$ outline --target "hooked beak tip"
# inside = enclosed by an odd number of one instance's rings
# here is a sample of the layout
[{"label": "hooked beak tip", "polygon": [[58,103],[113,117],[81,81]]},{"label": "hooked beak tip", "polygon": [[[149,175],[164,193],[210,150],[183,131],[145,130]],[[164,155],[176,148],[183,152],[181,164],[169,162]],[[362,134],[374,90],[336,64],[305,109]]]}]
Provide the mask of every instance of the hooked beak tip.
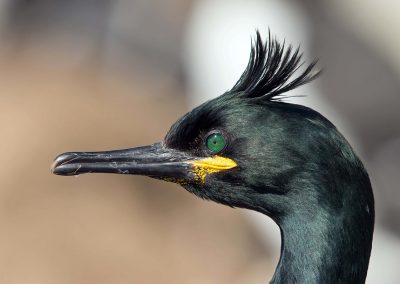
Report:
[{"label": "hooked beak tip", "polygon": [[[51,165],[50,169],[51,173],[58,175],[66,175],[66,172],[62,170],[62,166],[65,164],[67,164],[78,158],[78,157],[77,153],[66,152],[58,156],[57,156]],[[73,175],[73,173],[72,173],[68,175]]]}]

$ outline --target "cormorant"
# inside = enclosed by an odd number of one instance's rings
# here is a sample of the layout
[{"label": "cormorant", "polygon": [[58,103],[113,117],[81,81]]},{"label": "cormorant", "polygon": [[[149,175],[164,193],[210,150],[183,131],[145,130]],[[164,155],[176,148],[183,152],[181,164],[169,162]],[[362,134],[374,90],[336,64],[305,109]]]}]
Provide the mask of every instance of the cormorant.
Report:
[{"label": "cormorant", "polygon": [[271,283],[365,283],[371,248],[374,223],[374,200],[369,177],[361,162],[349,144],[330,121],[317,112],[304,106],[282,102],[284,93],[310,81],[318,75],[315,61],[299,72],[301,57],[300,51],[282,43],[270,36],[265,43],[257,30],[256,40],[252,45],[249,62],[243,74],[231,90],[216,98],[206,102],[185,115],[174,124],[161,142],[142,147],[102,152],[69,152],[58,156],[53,163],[52,172],[58,175],[76,175],[84,173],[110,173],[143,175],[180,184],[188,191],[202,198],[233,207],[240,207],[260,212],[272,218],[280,227],[282,243],[280,259]]}]

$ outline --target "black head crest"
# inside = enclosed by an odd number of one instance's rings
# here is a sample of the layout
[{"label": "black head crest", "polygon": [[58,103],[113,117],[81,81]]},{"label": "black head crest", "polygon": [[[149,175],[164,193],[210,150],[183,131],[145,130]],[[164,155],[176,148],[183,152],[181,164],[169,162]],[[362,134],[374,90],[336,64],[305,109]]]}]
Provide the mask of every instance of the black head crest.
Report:
[{"label": "black head crest", "polygon": [[259,31],[256,31],[256,37],[255,41],[252,45],[248,65],[238,81],[229,93],[236,93],[240,92],[242,97],[267,101],[278,100],[282,99],[282,94],[297,87],[307,83],[313,80],[320,74],[320,70],[315,70],[317,59],[308,65],[298,76],[293,78],[295,72],[305,64],[301,61],[302,55],[297,47],[294,51],[291,45],[286,46],[284,41],[282,44],[274,37],[274,39],[269,31],[268,41],[263,43]]}]

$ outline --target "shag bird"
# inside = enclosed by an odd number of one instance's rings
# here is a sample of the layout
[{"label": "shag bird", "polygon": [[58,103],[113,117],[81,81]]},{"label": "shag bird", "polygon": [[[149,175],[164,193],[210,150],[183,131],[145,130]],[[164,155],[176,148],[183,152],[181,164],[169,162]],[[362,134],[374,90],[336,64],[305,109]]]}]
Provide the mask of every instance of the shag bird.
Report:
[{"label": "shag bird", "polygon": [[57,156],[52,167],[53,173],[59,175],[76,175],[86,173],[108,173],[142,175],[177,183],[198,197],[233,207],[240,207],[260,212],[272,218],[279,226],[281,233],[281,256],[271,283],[365,283],[371,248],[374,223],[374,199],[368,174],[352,148],[331,122],[317,112],[304,106],[282,102],[285,93],[314,79],[319,73],[314,62],[304,67],[299,50],[280,42],[270,35],[264,43],[258,31],[252,44],[248,65],[238,81],[231,90],[197,107],[178,120],[160,143],[129,149],[98,152],[68,152]]}]

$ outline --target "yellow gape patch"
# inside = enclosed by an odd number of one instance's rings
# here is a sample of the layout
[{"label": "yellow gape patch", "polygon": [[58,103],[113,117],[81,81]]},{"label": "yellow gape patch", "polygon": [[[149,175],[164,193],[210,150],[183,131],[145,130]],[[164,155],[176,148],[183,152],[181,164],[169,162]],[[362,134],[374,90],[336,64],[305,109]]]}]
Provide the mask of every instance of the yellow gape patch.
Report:
[{"label": "yellow gape patch", "polygon": [[207,158],[200,160],[192,161],[188,162],[193,165],[196,178],[200,183],[204,184],[206,176],[209,174],[226,170],[233,168],[238,166],[236,162],[231,159],[219,156],[214,156],[212,157]]}]

